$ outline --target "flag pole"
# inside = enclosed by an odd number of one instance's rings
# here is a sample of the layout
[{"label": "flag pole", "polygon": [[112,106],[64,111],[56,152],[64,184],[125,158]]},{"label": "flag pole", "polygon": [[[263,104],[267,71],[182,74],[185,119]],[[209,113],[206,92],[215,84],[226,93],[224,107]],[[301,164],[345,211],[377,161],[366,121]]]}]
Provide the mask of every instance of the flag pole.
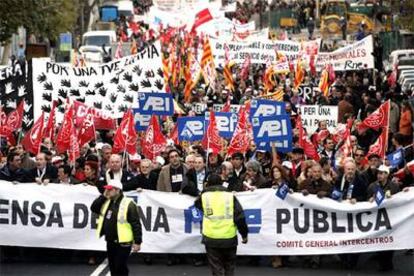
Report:
[{"label": "flag pole", "polygon": [[[124,162],[126,158],[126,154],[128,141],[129,137],[129,132],[128,130],[127,136],[125,142],[124,153],[122,155],[122,161],[121,166],[123,169],[124,165]],[[128,169],[128,161],[127,163],[127,171]]]},{"label": "flag pole", "polygon": [[390,120],[390,116],[391,102],[392,101],[388,100],[388,106],[387,115],[388,113],[387,120],[387,126],[385,130],[383,127],[383,131],[386,131],[386,136],[385,147],[384,152],[383,163],[385,166],[385,159],[386,153],[388,149],[389,132]]},{"label": "flag pole", "polygon": [[[129,131],[127,131],[127,133],[125,143],[123,155],[121,165],[122,169],[124,165],[124,162],[126,158],[127,145],[129,137]],[[127,170],[128,168],[128,161],[127,163]]]}]

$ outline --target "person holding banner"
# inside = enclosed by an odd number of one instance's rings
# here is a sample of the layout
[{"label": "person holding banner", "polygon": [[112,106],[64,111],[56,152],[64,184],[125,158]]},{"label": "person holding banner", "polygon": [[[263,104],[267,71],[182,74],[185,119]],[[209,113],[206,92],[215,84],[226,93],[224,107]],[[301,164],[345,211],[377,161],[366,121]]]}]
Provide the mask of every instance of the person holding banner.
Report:
[{"label": "person holding banner", "polygon": [[243,209],[237,198],[222,185],[222,181],[219,175],[215,174],[211,174],[208,179],[206,188],[195,202],[194,206],[203,211],[202,232],[202,243],[205,244],[208,262],[212,275],[222,276],[227,275],[234,275],[237,246],[237,230],[241,235],[243,244],[248,243],[248,230]]},{"label": "person holding banner", "polygon": [[111,275],[128,275],[127,261],[132,249],[132,253],[140,251],[142,240],[142,230],[136,205],[133,200],[124,196],[122,192],[123,185],[120,180],[114,179],[104,186],[104,194],[95,199],[90,208],[91,211],[99,215],[97,230],[98,237],[104,236],[107,243],[107,249],[108,261]]}]

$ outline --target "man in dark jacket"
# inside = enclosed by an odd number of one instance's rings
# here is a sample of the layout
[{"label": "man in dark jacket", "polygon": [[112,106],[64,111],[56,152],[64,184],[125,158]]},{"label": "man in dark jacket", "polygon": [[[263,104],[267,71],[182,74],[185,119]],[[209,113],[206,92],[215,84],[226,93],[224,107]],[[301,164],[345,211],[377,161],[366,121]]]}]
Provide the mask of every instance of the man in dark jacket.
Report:
[{"label": "man in dark jacket", "polygon": [[219,169],[219,173],[223,183],[222,185],[227,188],[228,191],[241,191],[243,190],[243,186],[241,180],[240,180],[235,176],[232,163],[228,161],[224,161],[221,165]]},{"label": "man in dark jacket", "polygon": [[235,196],[222,186],[222,181],[219,175],[211,174],[208,179],[206,188],[195,202],[195,207],[203,211],[203,228],[202,232],[203,236],[202,241],[205,245],[209,265],[213,275],[234,275],[237,246],[238,242],[237,235],[237,229],[242,237],[242,243],[247,243],[248,230],[244,214],[242,207]]},{"label": "man in dark jacket", "polygon": [[57,177],[57,169],[48,163],[47,162],[45,153],[42,152],[36,155],[36,168],[31,169],[28,173],[27,181],[30,182],[35,182],[38,184],[42,184],[46,185],[52,181],[50,180],[56,179]]},{"label": "man in dark jacket", "polygon": [[233,154],[232,153],[231,162],[233,166],[233,176],[239,181],[243,179],[246,172],[246,169],[244,165],[244,157],[242,153],[238,152],[237,152]]},{"label": "man in dark jacket", "polygon": [[205,164],[204,159],[202,156],[196,156],[194,162],[194,168],[188,170],[187,175],[186,175],[188,180],[186,184],[183,186],[182,191],[183,194],[187,194],[193,196],[197,196],[201,193],[204,188],[205,184],[208,174]]},{"label": "man in dark jacket", "polygon": [[107,243],[107,249],[108,259],[111,275],[128,275],[127,261],[132,249],[132,253],[140,251],[142,240],[142,230],[136,205],[132,200],[124,196],[122,192],[122,183],[118,180],[112,180],[109,184],[104,186],[104,194],[99,196],[91,205],[91,211],[99,215],[97,230],[100,237],[104,236]]},{"label": "man in dark jacket", "polygon": [[157,181],[158,177],[156,173],[152,171],[152,162],[148,159],[143,159],[140,163],[139,168],[140,172],[137,176],[132,178],[131,180],[126,183],[124,183],[123,190],[125,191],[129,191],[139,189],[156,190]]},{"label": "man in dark jacket", "polygon": [[97,186],[100,187],[106,183],[108,183],[114,180],[119,180],[124,185],[133,179],[131,175],[127,170],[123,170],[122,167],[122,158],[120,155],[116,154],[112,154],[109,159],[109,169],[105,171],[104,176],[101,176],[98,181]]},{"label": "man in dark jacket", "polygon": [[7,157],[7,163],[4,167],[0,169],[0,180],[4,180],[14,182],[25,182],[25,177],[26,173],[21,167],[21,166],[22,161],[19,153],[15,152],[10,152]]},{"label": "man in dark jacket", "polygon": [[368,158],[368,167],[362,174],[362,175],[366,180],[368,185],[376,181],[377,179],[377,170],[381,163],[381,160],[379,155],[375,154],[371,154]]},{"label": "man in dark jacket", "polygon": [[[332,198],[340,201],[345,200],[349,201],[351,204],[355,204],[358,201],[367,201],[367,186],[366,179],[360,175],[357,171],[355,162],[351,159],[345,161],[344,166],[344,173],[338,176],[336,180],[334,188],[332,194]],[[348,269],[354,269],[357,265],[359,257],[359,254],[341,254],[340,257],[343,263],[343,266]]]}]

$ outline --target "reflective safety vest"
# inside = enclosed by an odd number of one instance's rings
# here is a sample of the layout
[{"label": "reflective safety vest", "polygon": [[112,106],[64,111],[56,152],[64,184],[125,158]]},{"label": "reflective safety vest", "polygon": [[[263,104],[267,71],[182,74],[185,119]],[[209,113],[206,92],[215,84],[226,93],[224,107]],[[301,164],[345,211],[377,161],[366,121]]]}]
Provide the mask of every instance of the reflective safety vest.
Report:
[{"label": "reflective safety vest", "polygon": [[233,214],[234,206],[234,197],[232,193],[223,191],[214,191],[210,192],[206,192],[202,194],[203,219],[202,230],[202,234],[208,238],[217,239],[230,239],[235,237],[237,229],[234,223],[234,218]]},{"label": "reflective safety vest", "polygon": [[[123,197],[120,203],[118,212],[117,221],[117,225],[118,243],[127,243],[133,241],[133,233],[131,225],[128,223],[127,218],[128,207],[132,199],[125,197]],[[102,205],[98,221],[97,230],[98,237],[100,237],[105,215],[108,209],[110,202],[108,198],[105,203]]]}]

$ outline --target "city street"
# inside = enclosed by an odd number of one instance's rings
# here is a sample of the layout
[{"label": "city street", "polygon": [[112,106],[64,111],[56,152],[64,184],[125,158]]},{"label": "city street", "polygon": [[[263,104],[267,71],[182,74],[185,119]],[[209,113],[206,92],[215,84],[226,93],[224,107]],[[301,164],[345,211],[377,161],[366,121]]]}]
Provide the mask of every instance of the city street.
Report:
[{"label": "city street", "polygon": [[[321,258],[321,268],[317,269],[303,268],[302,259],[297,257],[289,258],[289,267],[274,269],[270,266],[270,259],[267,257],[262,257],[259,266],[250,265],[248,256],[239,257],[236,269],[236,275],[248,276],[261,275],[275,275],[288,276],[295,275],[299,276],[303,275],[310,276],[337,276],[344,275],[348,276],[369,275],[413,275],[414,271],[414,255],[406,255],[404,251],[395,252],[394,261],[395,270],[387,272],[378,272],[376,259],[374,254],[365,254],[361,255],[357,270],[346,270],[342,269],[339,260],[336,256],[325,256]],[[0,267],[0,275],[85,275],[98,276],[109,275],[109,270],[106,260],[102,261],[102,257],[98,259],[98,264],[94,266],[87,265],[79,256],[75,257],[67,258],[68,251],[65,252],[54,250],[61,253],[54,255],[52,262],[46,260],[46,256],[34,256],[24,261],[18,260],[2,263]],[[144,265],[142,256],[137,255],[133,255],[130,259],[129,265],[130,275],[146,275],[150,276],[155,275],[171,276],[188,275],[195,275],[199,276],[210,275],[207,266],[194,267],[191,262],[191,256],[187,257],[187,263],[173,266],[166,266],[166,256],[154,256],[154,261],[152,265]]]}]

